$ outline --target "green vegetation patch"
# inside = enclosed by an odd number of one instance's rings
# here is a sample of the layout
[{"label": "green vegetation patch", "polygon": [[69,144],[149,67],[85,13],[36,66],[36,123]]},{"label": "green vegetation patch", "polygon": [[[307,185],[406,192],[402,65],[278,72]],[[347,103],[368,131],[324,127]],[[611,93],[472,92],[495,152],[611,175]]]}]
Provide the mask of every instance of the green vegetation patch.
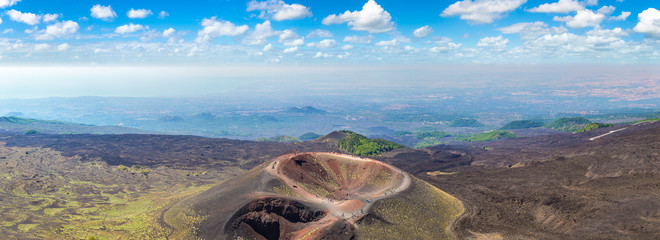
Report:
[{"label": "green vegetation patch", "polygon": [[54,216],[60,213],[66,209],[67,208],[47,208],[45,209],[44,210],[44,214],[45,214],[49,216]]},{"label": "green vegetation patch", "polygon": [[30,231],[39,225],[37,224],[19,224],[17,227],[19,231],[25,232],[29,232]]},{"label": "green vegetation patch", "polygon": [[292,189],[285,185],[277,185],[279,186],[274,186],[273,189],[274,192],[285,196],[294,197],[301,197],[301,195]]},{"label": "green vegetation patch", "polygon": [[24,132],[24,135],[32,135],[40,133],[36,130],[31,129],[33,130],[28,130]]},{"label": "green vegetation patch", "polygon": [[418,142],[414,147],[415,149],[419,149],[429,147],[447,143],[447,141],[441,141],[433,138],[429,138],[427,139],[423,139],[423,140]]},{"label": "green vegetation patch", "polygon": [[448,137],[452,135],[448,133],[443,131],[430,131],[428,132],[418,132],[414,134],[414,136],[415,138],[420,140],[428,138],[437,138],[435,139],[441,138]]},{"label": "green vegetation patch", "polygon": [[423,131],[414,133],[414,137],[419,140],[421,140],[413,147],[417,149],[428,147],[440,144],[446,143],[448,141],[442,141],[441,139],[452,136],[452,135],[446,132],[442,131],[436,131],[438,130],[434,131]]},{"label": "green vegetation patch", "polygon": [[50,121],[31,119],[11,116],[9,117],[0,117],[0,122],[6,122],[18,124],[22,125],[26,125],[32,123],[38,123],[57,124],[63,124],[63,122],[55,121]]},{"label": "green vegetation patch", "polygon": [[543,127],[545,124],[543,122],[530,120],[520,120],[516,121],[512,121],[500,128],[500,130],[521,129],[525,129]]},{"label": "green vegetation patch", "polygon": [[321,137],[324,136],[313,132],[309,132],[300,136],[299,139],[304,140],[313,140]]},{"label": "green vegetation patch", "polygon": [[579,133],[585,132],[596,129],[608,127],[612,126],[612,124],[594,123],[587,119],[580,117],[574,118],[564,118],[558,119],[546,125],[547,128],[551,128],[560,131]]},{"label": "green vegetation patch", "polygon": [[397,131],[391,135],[396,136],[401,136],[412,135],[413,133],[409,131]]},{"label": "green vegetation patch", "polygon": [[374,205],[371,213],[381,218],[374,218],[368,221],[364,221],[357,229],[358,236],[362,239],[454,239],[456,238],[450,229],[451,223],[465,210],[462,204],[459,200],[423,181],[413,178],[409,192],[392,197],[377,201]]},{"label": "green vegetation patch", "polygon": [[340,131],[349,135],[344,138],[339,140],[338,143],[339,148],[352,154],[360,156],[376,156],[389,151],[400,148],[405,148],[405,146],[392,142],[382,139],[370,139],[362,135],[349,131],[344,130]]},{"label": "green vegetation patch", "polygon": [[546,125],[545,127],[554,129],[560,131],[571,132],[575,132],[580,130],[586,127],[586,125],[593,123],[589,120],[582,117],[576,117],[574,118],[561,118],[554,121]]},{"label": "green vegetation patch", "polygon": [[604,128],[612,126],[612,124],[593,123],[592,123],[577,131],[576,132],[576,133],[580,133],[589,131],[601,128]]},{"label": "green vegetation patch", "polygon": [[503,130],[499,130],[497,131],[493,131],[482,133],[458,137],[453,140],[458,141],[474,142],[485,141],[492,141],[502,139],[510,138],[514,138],[517,136],[513,133],[508,131]]},{"label": "green vegetation patch", "polygon": [[633,124],[645,122],[651,122],[660,121],[660,118],[655,118],[653,119],[646,119],[634,122],[632,122]]},{"label": "green vegetation patch", "polygon": [[180,203],[175,205],[170,209],[163,214],[163,220],[170,226],[174,228],[173,232],[167,237],[170,239],[197,239],[196,234],[199,228],[195,226],[203,221],[204,217],[200,214],[193,210],[188,206],[187,206]]},{"label": "green vegetation patch", "polygon": [[474,119],[468,118],[464,118],[466,119],[458,119],[453,121],[448,125],[451,127],[480,127],[484,126],[483,124]]}]

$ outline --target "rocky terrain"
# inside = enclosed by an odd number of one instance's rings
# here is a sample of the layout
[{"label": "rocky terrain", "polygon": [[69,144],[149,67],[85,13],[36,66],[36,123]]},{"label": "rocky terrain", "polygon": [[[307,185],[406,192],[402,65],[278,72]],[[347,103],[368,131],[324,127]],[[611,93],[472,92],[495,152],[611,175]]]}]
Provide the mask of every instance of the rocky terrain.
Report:
[{"label": "rocky terrain", "polygon": [[[359,158],[336,154],[343,151],[336,146],[342,135],[334,132],[319,141],[300,143],[270,143],[183,136],[149,135],[86,135],[4,134],[0,136],[0,235],[7,239],[186,239],[193,238],[212,239],[218,236],[249,236],[271,239],[305,236],[312,238],[417,239],[470,238],[512,239],[660,239],[660,122],[644,122],[637,124],[623,124],[576,134],[565,133],[480,142],[436,146],[418,150],[402,147],[371,158],[388,164],[359,162]],[[377,198],[404,182],[398,175],[410,177],[410,186],[382,199]],[[465,212],[453,222],[452,217],[459,203]],[[432,204],[458,198],[454,205]],[[327,152],[325,154],[296,154],[305,152]],[[379,177],[377,173],[390,173],[389,177]],[[352,171],[343,171],[342,166],[351,166]]]},{"label": "rocky terrain", "polygon": [[[204,219],[195,225],[196,231],[175,227],[191,238],[214,239],[323,239],[388,238],[408,236],[417,239],[441,239],[454,237],[449,228],[451,222],[462,213],[463,207],[458,200],[422,181],[398,169],[378,161],[333,153],[291,153],[277,158],[249,171],[241,176],[226,182],[178,204],[169,215],[185,215],[176,213],[181,211],[198,213]],[[436,228],[420,232],[418,227],[432,223]]]},{"label": "rocky terrain", "polygon": [[460,239],[481,236],[509,239],[660,239],[660,177],[660,123],[648,122],[635,125],[620,125],[579,134],[562,134],[512,139],[461,146],[438,146],[427,149],[425,153],[405,151],[383,159],[410,172],[458,198],[466,205],[466,212],[453,227]]}]

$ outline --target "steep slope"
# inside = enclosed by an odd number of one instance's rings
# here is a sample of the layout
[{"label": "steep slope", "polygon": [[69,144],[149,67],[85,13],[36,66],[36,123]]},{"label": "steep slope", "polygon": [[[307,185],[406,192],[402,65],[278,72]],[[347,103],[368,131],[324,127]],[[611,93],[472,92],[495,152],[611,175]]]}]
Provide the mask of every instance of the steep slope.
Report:
[{"label": "steep slope", "polygon": [[[464,209],[458,200],[430,185],[396,168],[378,161],[333,153],[293,153],[281,156],[257,167],[237,178],[226,182],[177,205],[165,215],[178,216],[165,220],[178,230],[178,235],[206,239],[240,238],[249,239],[352,239],[356,238],[399,239],[406,236],[418,239],[442,239],[453,238],[449,225]],[[202,220],[194,226],[197,231],[190,231],[188,226],[177,227],[179,220],[190,216],[179,212],[191,212]],[[419,233],[420,229],[429,229]]]},{"label": "steep slope", "polygon": [[424,154],[417,152],[401,152],[384,160],[404,169],[457,197],[466,204],[466,214],[453,226],[459,237],[497,236],[509,239],[654,239],[660,238],[660,185],[660,122],[631,125],[619,125],[577,134],[564,134],[512,139],[461,146],[439,146],[428,149]]}]

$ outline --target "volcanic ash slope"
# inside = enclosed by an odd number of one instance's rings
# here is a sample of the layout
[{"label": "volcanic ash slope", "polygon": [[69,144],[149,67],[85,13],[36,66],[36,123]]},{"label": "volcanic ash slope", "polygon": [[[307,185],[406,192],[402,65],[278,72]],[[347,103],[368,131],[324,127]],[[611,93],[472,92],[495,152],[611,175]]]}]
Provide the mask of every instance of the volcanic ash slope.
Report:
[{"label": "volcanic ash slope", "polygon": [[293,153],[278,157],[255,168],[236,178],[223,183],[176,205],[163,214],[165,222],[176,230],[173,238],[220,239],[412,239],[455,239],[450,229],[451,224],[464,210],[460,201],[431,185],[387,164],[374,160],[332,153]]}]

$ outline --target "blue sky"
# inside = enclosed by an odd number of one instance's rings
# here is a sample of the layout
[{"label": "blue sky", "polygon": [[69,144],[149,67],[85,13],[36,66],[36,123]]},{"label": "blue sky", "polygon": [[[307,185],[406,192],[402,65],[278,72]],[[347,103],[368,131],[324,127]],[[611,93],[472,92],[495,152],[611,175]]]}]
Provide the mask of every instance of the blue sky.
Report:
[{"label": "blue sky", "polygon": [[0,0],[0,65],[64,64],[200,64],[355,64],[516,63],[657,63],[660,59],[660,11],[654,1],[628,0],[518,0],[402,1],[391,0],[349,1],[288,0],[246,1],[223,0],[165,1],[36,0]]}]

